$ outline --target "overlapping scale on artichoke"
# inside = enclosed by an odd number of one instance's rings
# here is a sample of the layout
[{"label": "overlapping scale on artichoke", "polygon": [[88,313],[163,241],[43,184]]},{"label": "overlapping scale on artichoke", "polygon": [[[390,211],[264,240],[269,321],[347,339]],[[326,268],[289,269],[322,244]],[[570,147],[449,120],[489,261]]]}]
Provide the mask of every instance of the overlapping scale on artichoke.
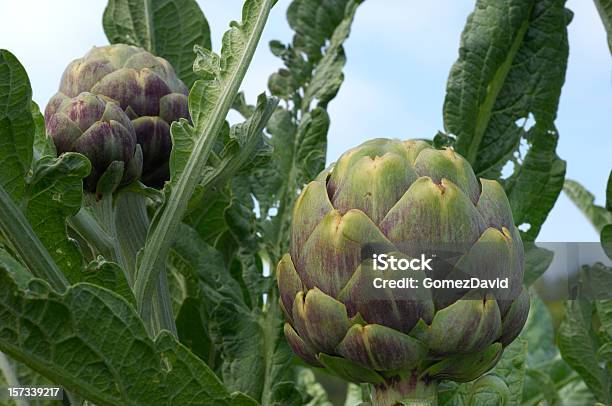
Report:
[{"label": "overlapping scale on artichoke", "polygon": [[49,117],[63,101],[85,92],[106,96],[116,101],[130,118],[143,153],[142,182],[153,187],[161,187],[165,181],[169,179],[169,169],[168,162],[172,145],[170,134],[170,124],[182,118],[189,118],[188,103],[188,90],[178,77],[169,62],[138,47],[121,44],[100,47],[95,47],[83,57],[70,63],[63,74],[58,93],[51,98],[44,116]]},{"label": "overlapping scale on artichoke", "polygon": [[116,102],[106,97],[84,92],[72,98],[65,98],[52,109],[47,109],[46,131],[53,140],[59,154],[66,152],[77,152],[83,154],[90,160],[92,167],[91,173],[84,181],[84,188],[91,193],[95,192],[98,181],[112,162],[117,161],[123,163],[123,173],[122,184],[128,184],[140,176],[142,168],[142,153],[137,145],[136,134],[130,119]]},{"label": "overlapping scale on artichoke", "polygon": [[[523,244],[513,222],[510,206],[502,186],[493,180],[477,179],[468,161],[450,149],[436,150],[424,141],[408,140],[374,139],[346,152],[331,169],[325,171],[304,188],[294,208],[290,249],[277,266],[280,304],[286,316],[285,335],[294,352],[310,364],[325,367],[349,380],[376,383],[407,371],[429,379],[473,380],[495,365],[504,347],[515,339],[525,323],[529,308],[529,296],[523,285]],[[443,245],[463,249],[449,266],[442,266],[438,279],[469,276],[510,278],[510,291],[460,291],[454,297],[432,289],[386,289],[371,295],[372,261],[362,255],[364,247],[374,244],[378,250],[413,259],[418,252]],[[420,280],[425,276],[422,270],[411,275]]]}]

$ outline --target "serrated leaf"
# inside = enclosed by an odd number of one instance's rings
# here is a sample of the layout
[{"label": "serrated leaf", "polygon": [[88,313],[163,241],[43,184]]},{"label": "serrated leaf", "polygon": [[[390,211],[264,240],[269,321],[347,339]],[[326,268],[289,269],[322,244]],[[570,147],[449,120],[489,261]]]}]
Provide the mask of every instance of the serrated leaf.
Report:
[{"label": "serrated leaf", "polygon": [[361,1],[349,0],[346,4],[346,8],[342,20],[334,30],[329,43],[322,58],[315,68],[310,82],[306,90],[302,104],[302,108],[305,112],[310,109],[310,105],[313,100],[317,100],[319,106],[325,107],[331,99],[335,97],[344,79],[344,75],[342,71],[346,61],[343,45],[350,33],[350,28],[356,13],[357,8]]},{"label": "serrated leaf", "polygon": [[[124,299],[112,292],[94,285],[82,283],[72,286],[62,295],[56,293],[42,280],[31,281],[29,290],[20,290],[5,270],[0,270],[0,317],[2,328],[0,336],[0,349],[57,383],[99,405],[145,405],[158,404],[181,405],[234,405],[232,396],[208,367],[166,331],[154,340],[150,339],[135,311]],[[33,316],[37,323],[31,322]]]},{"label": "serrated leaf", "polygon": [[561,88],[564,83],[568,52],[567,31],[566,27],[570,19],[564,7],[565,0],[478,0],[474,11],[469,17],[461,39],[460,55],[450,72],[444,106],[444,122],[446,133],[456,135],[455,149],[471,163],[477,175],[496,173],[498,178],[500,169],[518,148],[520,139],[524,136],[524,124],[516,124],[520,120],[526,120],[532,114],[540,128],[545,132],[553,129]]},{"label": "serrated leaf", "polygon": [[330,122],[327,111],[322,108],[318,107],[303,116],[297,131],[296,147],[296,153],[294,165],[300,169],[303,175],[298,181],[300,186],[315,178],[325,167],[325,162],[327,146],[327,133],[329,128]]},{"label": "serrated leaf", "polygon": [[293,42],[295,47],[306,52],[311,60],[317,60],[321,54],[321,49],[325,43],[331,36],[344,17],[344,11],[349,0],[293,0],[287,11],[287,17],[290,27],[294,30],[295,34]]},{"label": "serrated leaf", "polygon": [[555,151],[557,145],[558,137],[556,133],[543,133],[536,123],[536,130],[529,150],[522,164],[516,171],[504,184],[513,213],[513,218],[517,226],[526,225],[528,231],[521,231],[521,236],[524,241],[534,241],[549,213],[557,199],[563,187],[566,168],[566,162],[558,157]]},{"label": "serrated leaf", "polygon": [[599,13],[606,31],[608,40],[608,46],[612,55],[612,0],[594,0],[597,9]]},{"label": "serrated leaf", "polygon": [[192,69],[194,57],[193,50],[194,46],[198,45],[208,49],[211,49],[210,29],[206,18],[195,0],[109,0],[103,16],[103,25],[107,37],[112,44],[123,43],[138,46],[166,59],[171,63],[184,83],[190,88],[195,81],[196,77]]},{"label": "serrated leaf", "polygon": [[566,178],[564,185],[564,191],[570,199],[583,213],[595,228],[599,234],[605,226],[612,223],[612,212],[603,207],[594,204],[595,196],[586,189],[579,183]]}]

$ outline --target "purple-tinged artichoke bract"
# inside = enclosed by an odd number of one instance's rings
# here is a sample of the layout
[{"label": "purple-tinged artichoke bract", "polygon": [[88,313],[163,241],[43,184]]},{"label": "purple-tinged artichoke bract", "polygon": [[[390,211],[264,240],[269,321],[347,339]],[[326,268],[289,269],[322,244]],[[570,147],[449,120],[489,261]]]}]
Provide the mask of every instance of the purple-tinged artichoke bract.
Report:
[{"label": "purple-tinged artichoke bract", "polygon": [[[375,384],[375,404],[387,405],[413,397],[435,397],[437,381],[446,379],[463,382],[476,379],[495,365],[505,347],[516,338],[525,323],[529,309],[529,296],[523,285],[523,246],[504,189],[495,180],[477,179],[469,163],[451,149],[437,150],[424,141],[375,139],[348,151],[329,169],[324,171],[303,189],[294,209],[289,253],[284,255],[277,267],[280,304],[286,316],[285,335],[294,352],[311,365],[325,368],[347,380]],[[411,267],[381,270],[381,263],[374,259],[383,254]],[[415,284],[403,288],[391,284],[410,277]],[[506,279],[507,286],[493,284]],[[491,281],[492,285],[482,285],[480,281]]]},{"label": "purple-tinged artichoke bract", "polygon": [[142,168],[142,155],[137,145],[135,132],[131,121],[127,115],[115,101],[105,97],[84,92],[72,98],[65,97],[61,100],[56,97],[54,103],[48,105],[45,112],[46,130],[53,141],[59,154],[67,152],[77,152],[83,154],[90,160],[92,167],[91,173],[84,181],[84,189],[94,194],[99,179],[113,161],[123,162],[123,176],[120,184],[127,184],[139,178]]},{"label": "purple-tinged artichoke bract", "polygon": [[188,89],[178,77],[169,62],[140,48],[122,44],[100,47],[95,47],[82,58],[74,61],[67,67],[62,77],[59,91],[48,103],[52,106],[58,104],[66,97],[74,97],[82,92],[90,92],[97,95],[103,95],[116,101],[132,120],[138,142],[141,146],[143,154],[142,182],[149,186],[161,188],[165,181],[169,179],[169,167],[168,162],[172,145],[170,133],[170,124],[182,118],[189,119],[188,104]]}]

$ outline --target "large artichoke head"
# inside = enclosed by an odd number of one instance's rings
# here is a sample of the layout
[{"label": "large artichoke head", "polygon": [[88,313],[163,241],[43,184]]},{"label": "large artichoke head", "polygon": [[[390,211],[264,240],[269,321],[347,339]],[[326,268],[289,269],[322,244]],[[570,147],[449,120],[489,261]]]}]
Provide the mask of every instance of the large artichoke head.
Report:
[{"label": "large artichoke head", "polygon": [[105,96],[116,101],[132,121],[136,136],[143,153],[143,164],[142,181],[149,186],[160,187],[169,179],[169,169],[168,162],[172,145],[170,134],[170,124],[182,118],[189,118],[187,97],[188,89],[177,76],[171,65],[165,60],[137,47],[121,44],[100,47],[95,47],[83,57],[70,63],[64,72],[61,81],[59,91],[49,102],[47,109],[55,110],[65,99],[74,97],[84,92]]},{"label": "large artichoke head", "polygon": [[[333,167],[324,171],[303,189],[294,209],[289,253],[283,256],[277,267],[280,304],[286,316],[285,335],[294,352],[311,365],[324,367],[350,381],[383,384],[408,377],[428,382],[444,379],[467,381],[475,379],[494,366],[504,349],[521,331],[529,311],[529,297],[523,285],[523,247],[504,189],[495,180],[477,179],[469,163],[451,149],[437,150],[424,141],[376,139],[345,152]],[[374,261],[383,254],[411,267],[382,270],[382,263]],[[404,278],[413,278],[413,287],[398,288],[390,283]],[[482,286],[480,282],[507,278],[508,286]],[[460,284],[475,278],[478,286]]]},{"label": "large artichoke head", "polygon": [[120,162],[123,168],[121,184],[127,184],[137,179],[140,175],[142,167],[142,153],[136,141],[136,135],[131,120],[116,102],[106,97],[84,92],[74,97],[62,99],[61,103],[47,108],[46,130],[53,141],[59,154],[66,152],[77,152],[83,154],[90,160],[92,167],[91,173],[84,181],[84,188],[91,193],[96,192],[98,181],[113,162]]}]

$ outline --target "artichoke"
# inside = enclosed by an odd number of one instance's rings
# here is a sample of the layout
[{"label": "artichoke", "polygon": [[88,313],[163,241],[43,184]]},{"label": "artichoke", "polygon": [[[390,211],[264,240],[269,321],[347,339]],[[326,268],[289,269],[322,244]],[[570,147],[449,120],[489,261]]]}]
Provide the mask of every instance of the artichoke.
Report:
[{"label": "artichoke", "polygon": [[[419,399],[429,402],[436,397],[437,382],[444,379],[462,382],[476,379],[495,365],[505,347],[516,338],[525,323],[529,309],[529,297],[523,285],[523,245],[513,221],[510,206],[502,186],[493,180],[477,179],[468,161],[450,149],[438,150],[423,141],[374,139],[344,153],[333,167],[325,170],[302,190],[294,208],[289,251],[277,265],[277,277],[281,307],[286,316],[285,336],[293,351],[312,366],[323,367],[348,381],[374,383],[374,403],[384,405]],[[391,271],[376,269],[374,256],[382,254],[432,266]],[[410,276],[415,282],[412,288],[374,287],[376,281]],[[459,285],[470,277],[481,281],[507,277],[508,287]],[[451,289],[431,282],[458,282]]]},{"label": "artichoke", "polygon": [[66,152],[77,152],[83,154],[90,160],[92,167],[91,173],[84,181],[84,189],[90,192],[96,192],[98,182],[100,178],[106,171],[111,163],[117,161],[123,163],[123,174],[120,184],[127,184],[135,180],[140,176],[142,167],[142,153],[136,141],[136,134],[130,119],[116,102],[106,97],[84,92],[75,97],[62,99],[61,103],[50,104],[45,111],[47,133],[52,139],[59,154]]},{"label": "artichoke", "polygon": [[169,166],[168,162],[172,145],[170,134],[170,124],[182,118],[189,118],[187,97],[188,89],[177,76],[173,68],[165,59],[158,57],[138,47],[120,44],[101,47],[95,47],[82,58],[71,62],[64,72],[61,81],[59,91],[50,101],[48,109],[56,109],[65,99],[74,97],[83,92],[89,92],[98,95],[103,95],[116,101],[132,120],[138,143],[142,147],[143,159],[142,182],[153,187],[161,187],[165,181],[169,179]]}]

